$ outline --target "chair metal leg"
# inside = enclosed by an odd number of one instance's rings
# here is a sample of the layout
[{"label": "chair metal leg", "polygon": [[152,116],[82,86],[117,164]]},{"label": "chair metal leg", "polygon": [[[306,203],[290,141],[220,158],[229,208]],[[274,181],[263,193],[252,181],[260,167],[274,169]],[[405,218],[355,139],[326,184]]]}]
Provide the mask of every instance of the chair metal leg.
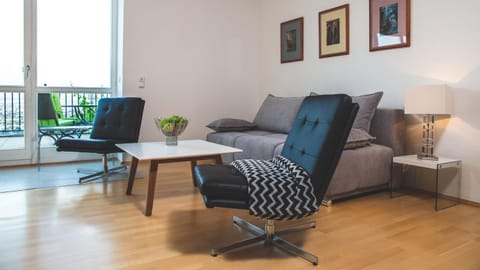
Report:
[{"label": "chair metal leg", "polygon": [[242,248],[256,243],[263,242],[266,244],[271,244],[294,255],[299,256],[310,262],[314,265],[318,265],[318,258],[314,255],[306,251],[279,237],[279,235],[302,231],[308,229],[315,228],[315,222],[311,222],[292,227],[278,232],[277,233],[274,221],[266,219],[264,229],[262,229],[234,215],[233,219],[233,223],[239,227],[247,230],[256,236],[225,246],[211,250],[211,255],[216,256],[220,254]]},{"label": "chair metal leg", "polygon": [[312,229],[316,227],[316,222],[310,222],[308,223],[307,223],[299,225],[282,230],[276,232],[276,235],[284,235],[296,232],[304,231],[305,230]]},{"label": "chair metal leg", "polygon": [[261,235],[265,233],[265,231],[257,226],[246,221],[236,216],[233,216],[233,223],[244,229],[248,230],[253,233],[259,235]]},{"label": "chair metal leg", "polygon": [[314,265],[318,265],[318,257],[308,252],[303,250],[289,242],[279,237],[275,237],[271,243],[280,248],[286,251],[291,253],[291,254],[299,256],[310,262]]},{"label": "chair metal leg", "polygon": [[[103,166],[103,171],[95,172],[93,173],[79,178],[79,183],[84,183],[92,181],[97,179],[103,177],[117,173],[117,171],[122,170],[127,168],[127,166],[123,165],[109,169],[108,166],[108,159],[107,154],[103,154],[102,158]],[[80,169],[76,171],[80,172]]]},{"label": "chair metal leg", "polygon": [[216,249],[212,247],[211,254],[213,256],[217,256],[218,254],[225,253],[229,251],[239,249],[265,240],[265,236],[264,235],[260,235],[260,236],[253,237],[248,239],[242,240],[226,246],[221,247]]}]

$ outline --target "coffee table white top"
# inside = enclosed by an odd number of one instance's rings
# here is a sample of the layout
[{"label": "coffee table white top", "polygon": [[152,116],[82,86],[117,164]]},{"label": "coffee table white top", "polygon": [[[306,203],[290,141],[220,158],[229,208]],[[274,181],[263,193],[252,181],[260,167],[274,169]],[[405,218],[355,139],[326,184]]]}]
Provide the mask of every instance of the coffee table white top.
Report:
[{"label": "coffee table white top", "polygon": [[164,141],[154,142],[129,143],[121,144],[116,144],[116,146],[139,160],[154,160],[180,158],[186,158],[191,157],[224,154],[242,152],[241,149],[226,146],[201,140],[179,140],[178,145],[174,146],[166,145]]}]

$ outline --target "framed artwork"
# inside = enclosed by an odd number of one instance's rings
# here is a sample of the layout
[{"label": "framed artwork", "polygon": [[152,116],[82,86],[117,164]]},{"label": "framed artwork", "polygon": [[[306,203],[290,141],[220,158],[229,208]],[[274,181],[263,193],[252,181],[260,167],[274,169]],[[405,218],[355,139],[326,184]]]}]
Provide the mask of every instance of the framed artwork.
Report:
[{"label": "framed artwork", "polygon": [[348,4],[319,12],[319,58],[329,57],[349,54],[349,4]]},{"label": "framed artwork", "polygon": [[297,61],[303,61],[303,46],[304,40],[303,38],[304,32],[303,28],[304,22],[303,16],[292,20],[281,23],[280,27],[281,37],[281,63],[285,63]]},{"label": "framed artwork", "polygon": [[370,28],[370,51],[390,49],[410,46],[410,0],[369,0]]}]

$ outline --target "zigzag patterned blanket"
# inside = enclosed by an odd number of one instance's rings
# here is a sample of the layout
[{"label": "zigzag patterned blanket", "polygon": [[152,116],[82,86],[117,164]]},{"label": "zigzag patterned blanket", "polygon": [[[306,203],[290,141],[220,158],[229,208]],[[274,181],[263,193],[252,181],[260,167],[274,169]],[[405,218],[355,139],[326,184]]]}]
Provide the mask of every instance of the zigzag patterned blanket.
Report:
[{"label": "zigzag patterned blanket", "polygon": [[257,160],[247,159],[234,161],[232,164],[248,181],[250,201],[249,205],[250,214],[262,218],[281,220],[287,220],[301,218],[315,213],[318,209],[317,202],[309,174],[300,166],[280,155],[275,157],[271,161],[263,160]]}]

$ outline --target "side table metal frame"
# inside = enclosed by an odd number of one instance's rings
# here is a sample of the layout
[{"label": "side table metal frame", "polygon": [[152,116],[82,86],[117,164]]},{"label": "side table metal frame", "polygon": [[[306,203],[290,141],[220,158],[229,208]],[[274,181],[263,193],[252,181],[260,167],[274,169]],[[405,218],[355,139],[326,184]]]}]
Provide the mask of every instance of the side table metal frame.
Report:
[{"label": "side table metal frame", "polygon": [[[417,168],[433,169],[435,172],[435,188],[434,193],[435,201],[435,205],[434,209],[437,211],[454,206],[458,203],[458,199],[459,197],[462,168],[462,164],[461,160],[436,161],[424,161],[418,160],[417,162],[411,163],[400,159],[403,158],[409,158],[406,156],[402,156],[398,157],[393,157],[391,165],[391,176],[389,185],[390,193],[390,197],[393,198],[395,193],[393,180],[394,174],[394,165],[402,165],[402,174],[406,173],[405,172],[405,168],[411,166]],[[458,180],[457,191],[456,197],[447,199],[453,202],[453,203],[445,207],[441,207],[439,204],[439,197],[450,197],[439,193],[440,170],[448,168],[457,168],[458,172],[457,173]],[[432,167],[432,164],[436,164],[436,166]],[[423,161],[426,164],[422,164]]]}]

